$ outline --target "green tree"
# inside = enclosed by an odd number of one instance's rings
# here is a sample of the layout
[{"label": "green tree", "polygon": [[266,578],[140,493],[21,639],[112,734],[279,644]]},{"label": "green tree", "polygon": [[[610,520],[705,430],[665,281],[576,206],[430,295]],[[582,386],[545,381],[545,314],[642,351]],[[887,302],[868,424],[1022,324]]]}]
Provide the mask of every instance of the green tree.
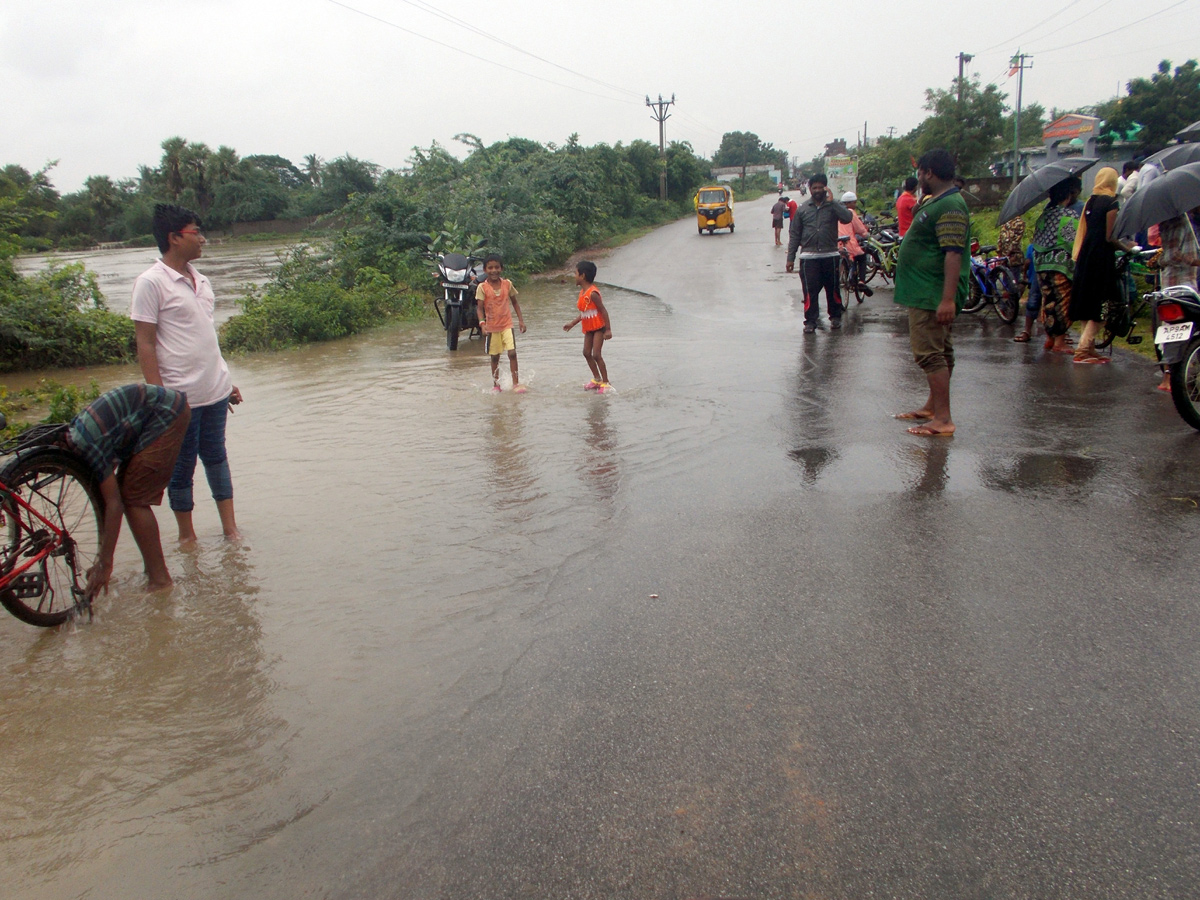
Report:
[{"label": "green tree", "polygon": [[1148,78],[1137,78],[1128,83],[1126,96],[1118,100],[1107,119],[1108,129],[1120,133],[1128,132],[1136,123],[1144,127],[1138,136],[1141,151],[1151,153],[1163,148],[1179,130],[1200,119],[1200,68],[1194,58],[1172,71],[1169,59],[1161,61],[1155,74]]},{"label": "green tree", "polygon": [[786,174],[787,168],[787,156],[785,151],[778,150],[770,143],[763,143],[758,135],[751,132],[734,131],[725,133],[713,158],[713,165],[717,167],[727,167],[749,165],[774,165],[780,167]]},{"label": "green tree", "polygon": [[931,114],[915,130],[915,145],[921,153],[933,148],[945,148],[955,157],[958,174],[966,176],[984,173],[989,159],[995,151],[1002,134],[1005,96],[995,85],[989,84],[982,88],[977,76],[961,83],[963,100],[959,101],[959,81],[955,79],[950,90],[927,88],[925,107]]}]

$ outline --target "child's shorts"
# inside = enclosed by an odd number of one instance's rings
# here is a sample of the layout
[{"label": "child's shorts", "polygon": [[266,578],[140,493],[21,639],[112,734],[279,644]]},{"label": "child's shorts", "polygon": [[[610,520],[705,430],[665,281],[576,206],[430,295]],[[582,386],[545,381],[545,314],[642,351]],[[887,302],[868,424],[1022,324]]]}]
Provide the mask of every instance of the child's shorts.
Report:
[{"label": "child's shorts", "polygon": [[511,327],[499,332],[486,334],[486,354],[492,356],[499,356],[503,351],[515,352],[515,341],[513,329]]}]

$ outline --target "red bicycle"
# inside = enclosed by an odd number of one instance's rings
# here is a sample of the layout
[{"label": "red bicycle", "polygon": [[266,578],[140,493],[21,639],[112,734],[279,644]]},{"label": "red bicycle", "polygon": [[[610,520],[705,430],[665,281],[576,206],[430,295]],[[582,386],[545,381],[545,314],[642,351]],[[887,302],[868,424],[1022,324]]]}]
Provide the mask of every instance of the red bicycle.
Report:
[{"label": "red bicycle", "polygon": [[[0,472],[0,603],[21,621],[37,626],[55,627],[91,608],[85,589],[88,570],[98,557],[104,504],[95,476],[87,464],[63,443],[67,425],[38,425],[0,446],[0,454],[15,454]],[[6,425],[0,413],[0,429]]]}]

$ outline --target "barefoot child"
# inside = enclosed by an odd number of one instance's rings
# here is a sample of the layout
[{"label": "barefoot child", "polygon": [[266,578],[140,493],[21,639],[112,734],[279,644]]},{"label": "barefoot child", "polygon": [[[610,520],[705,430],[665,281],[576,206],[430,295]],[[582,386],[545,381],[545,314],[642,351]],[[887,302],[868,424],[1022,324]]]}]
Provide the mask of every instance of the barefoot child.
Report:
[{"label": "barefoot child", "polygon": [[524,393],[526,388],[519,384],[518,367],[510,306],[516,311],[520,332],[525,334],[526,328],[517,298],[518,293],[511,281],[502,277],[503,265],[500,255],[493,254],[486,257],[484,264],[486,279],[476,287],[477,314],[485,337],[485,350],[490,357],[493,382],[493,392],[500,392],[499,377],[499,361],[501,351],[507,351],[512,379],[514,393]]},{"label": "barefoot child", "polygon": [[613,390],[607,380],[607,371],[602,356],[602,348],[605,341],[613,338],[609,316],[594,282],[597,272],[597,266],[591,261],[581,261],[577,264],[576,283],[581,289],[577,304],[580,315],[562,327],[568,332],[578,323],[583,322],[584,342],[583,354],[593,374],[593,379],[584,386],[585,390],[594,390],[601,394]]}]

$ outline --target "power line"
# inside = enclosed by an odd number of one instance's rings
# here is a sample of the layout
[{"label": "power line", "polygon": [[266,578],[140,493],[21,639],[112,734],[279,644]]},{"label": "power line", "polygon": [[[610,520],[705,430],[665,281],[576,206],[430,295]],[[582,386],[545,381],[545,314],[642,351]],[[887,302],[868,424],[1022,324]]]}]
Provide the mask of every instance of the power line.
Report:
[{"label": "power line", "polygon": [[1042,54],[1055,52],[1073,47],[1109,36],[1142,24],[1190,1],[1188,0],[1178,0],[1178,2],[1133,22],[1104,33],[1088,38],[1057,47],[1038,51]]},{"label": "power line", "polygon": [[426,41],[469,57],[469,58],[495,66],[542,82],[614,102],[633,103],[638,101],[620,99],[600,94],[575,86],[556,81],[483,57],[457,46],[441,41],[343,3],[338,0],[325,0],[331,4]]},{"label": "power line", "polygon": [[1068,5],[1056,11],[1038,23],[1028,28],[1021,32],[980,51],[981,53],[985,53],[1002,46],[1009,45],[1014,41],[1034,31],[1042,25],[1074,6],[1078,4],[1082,0],[1073,0]]},{"label": "power line", "polygon": [[400,0],[400,1],[472,32],[478,35],[531,58],[576,76],[614,90],[640,98],[640,93],[593,77],[569,68],[525,49],[438,8],[422,0]]}]

